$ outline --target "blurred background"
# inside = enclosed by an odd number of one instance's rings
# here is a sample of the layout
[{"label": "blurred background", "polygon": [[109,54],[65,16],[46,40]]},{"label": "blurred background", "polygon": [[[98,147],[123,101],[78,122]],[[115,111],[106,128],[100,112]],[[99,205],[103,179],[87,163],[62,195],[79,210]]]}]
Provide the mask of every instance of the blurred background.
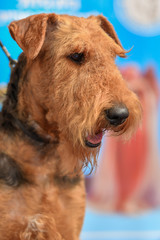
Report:
[{"label": "blurred background", "polygon": [[[88,176],[86,170],[87,207],[85,220],[81,237],[82,240],[99,240],[103,239],[110,240],[127,240],[131,239],[136,240],[145,239],[156,240],[160,240],[160,157],[159,153],[160,139],[160,130],[159,123],[160,119],[159,98],[160,58],[160,0],[9,0],[0,2],[0,40],[7,48],[13,59],[17,59],[21,50],[10,36],[7,26],[12,20],[17,20],[32,14],[46,12],[64,13],[73,15],[86,17],[90,15],[94,15],[103,14],[113,24],[122,44],[126,50],[132,49],[127,58],[123,59],[117,58],[117,63],[123,76],[127,81],[129,86],[139,97],[142,103],[143,109],[143,120],[141,129],[137,131],[136,135],[127,143],[122,142],[120,138],[104,137],[103,143],[98,161],[98,169]],[[9,80],[10,72],[8,60],[0,48],[0,88],[3,93]]]}]

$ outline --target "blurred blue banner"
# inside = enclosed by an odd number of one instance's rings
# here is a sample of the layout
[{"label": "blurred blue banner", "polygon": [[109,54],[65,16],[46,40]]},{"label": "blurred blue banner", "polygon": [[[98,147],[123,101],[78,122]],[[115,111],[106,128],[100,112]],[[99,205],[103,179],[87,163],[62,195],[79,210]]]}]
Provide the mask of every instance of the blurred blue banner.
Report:
[{"label": "blurred blue banner", "polygon": [[[13,0],[11,1],[1,1],[0,6],[0,39],[6,47],[7,47],[13,58],[17,58],[21,51],[17,45],[10,36],[7,26],[12,20],[20,19],[32,14],[37,14],[42,12],[49,13],[47,12],[64,13],[74,15],[88,17],[86,16],[101,14],[105,15],[111,22],[115,28],[125,49],[129,49],[133,47],[132,51],[128,55],[128,60],[117,59],[119,64],[125,64],[129,62],[136,62],[140,65],[142,69],[146,67],[146,65],[151,64],[155,66],[158,76],[160,76],[160,52],[159,48],[160,36],[160,0],[150,0],[146,1],[132,0],[112,0],[108,1],[104,0],[87,0],[89,1],[81,0]],[[8,61],[0,49],[0,67],[4,70],[0,72],[0,82],[8,82],[9,74]]]}]

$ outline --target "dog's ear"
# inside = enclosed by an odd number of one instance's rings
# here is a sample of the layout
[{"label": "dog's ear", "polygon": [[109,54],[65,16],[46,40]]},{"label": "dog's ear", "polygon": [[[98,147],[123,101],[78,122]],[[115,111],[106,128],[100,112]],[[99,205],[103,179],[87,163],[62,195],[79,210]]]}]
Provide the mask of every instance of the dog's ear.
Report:
[{"label": "dog's ear", "polygon": [[121,43],[116,33],[112,24],[102,15],[98,15],[97,17],[96,15],[96,20],[98,20],[98,22],[101,28],[112,38],[119,47],[117,50],[117,54],[121,57],[126,57],[125,53],[128,51],[125,51],[121,44]]},{"label": "dog's ear", "polygon": [[52,22],[56,21],[56,14],[40,14],[36,15],[33,15],[21,20],[11,22],[9,26],[9,30],[12,37],[14,39],[24,52],[27,57],[31,59],[33,59],[37,56],[40,51],[45,39],[47,24],[47,22]]},{"label": "dog's ear", "polygon": [[100,22],[100,25],[103,30],[113,39],[114,39],[114,40],[119,46],[123,48],[119,39],[116,33],[112,24],[102,15],[98,15],[97,18]]}]

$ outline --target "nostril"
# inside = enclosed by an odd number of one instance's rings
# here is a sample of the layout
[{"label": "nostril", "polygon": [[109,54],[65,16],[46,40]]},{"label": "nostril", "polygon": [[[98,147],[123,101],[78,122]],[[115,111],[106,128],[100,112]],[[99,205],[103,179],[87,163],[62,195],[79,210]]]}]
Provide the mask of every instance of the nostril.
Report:
[{"label": "nostril", "polygon": [[127,108],[124,104],[120,104],[116,105],[113,107],[109,109],[105,110],[107,120],[109,121],[111,125],[113,125],[117,126],[121,124],[128,118],[129,114],[129,112]]}]

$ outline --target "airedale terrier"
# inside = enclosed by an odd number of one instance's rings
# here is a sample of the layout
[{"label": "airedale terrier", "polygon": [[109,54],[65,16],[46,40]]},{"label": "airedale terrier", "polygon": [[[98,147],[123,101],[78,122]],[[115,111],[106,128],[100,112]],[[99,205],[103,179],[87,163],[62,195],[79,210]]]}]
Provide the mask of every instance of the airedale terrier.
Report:
[{"label": "airedale terrier", "polygon": [[84,181],[82,171],[90,162],[92,167],[96,165],[96,156],[100,147],[103,133],[106,130],[119,134],[130,135],[137,127],[141,118],[141,107],[137,96],[129,90],[127,86],[115,64],[115,56],[125,57],[125,52],[112,26],[105,17],[101,16],[85,18],[72,17],[67,15],[45,14],[31,16],[21,20],[12,22],[9,26],[9,30],[13,38],[23,50],[15,67],[12,71],[6,98],[3,105],[0,120],[0,177],[1,181],[0,208],[1,219],[0,224],[0,240],[78,240],[83,221],[85,206],[85,196]]}]

